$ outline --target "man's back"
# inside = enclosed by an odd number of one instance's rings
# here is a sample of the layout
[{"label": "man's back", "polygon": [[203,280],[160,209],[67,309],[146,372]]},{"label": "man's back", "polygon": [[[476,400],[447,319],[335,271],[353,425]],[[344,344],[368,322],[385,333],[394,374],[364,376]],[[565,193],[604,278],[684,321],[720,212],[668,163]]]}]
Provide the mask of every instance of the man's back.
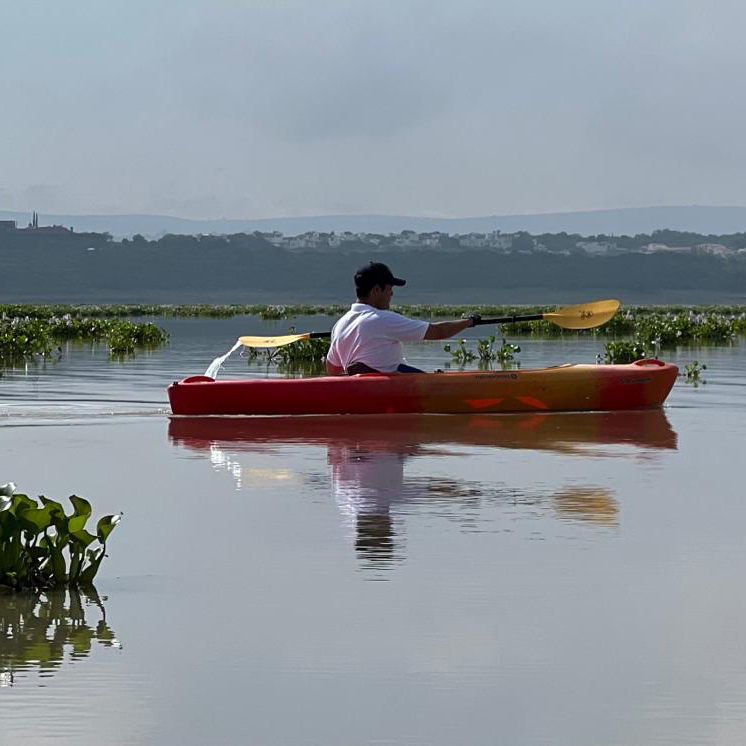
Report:
[{"label": "man's back", "polygon": [[351,309],[333,326],[330,349],[326,359],[332,364],[346,370],[354,363],[361,363],[375,370],[383,372],[395,372],[404,361],[402,341],[422,341],[429,326],[428,322],[409,318],[392,311],[379,309],[365,303],[352,303]]}]

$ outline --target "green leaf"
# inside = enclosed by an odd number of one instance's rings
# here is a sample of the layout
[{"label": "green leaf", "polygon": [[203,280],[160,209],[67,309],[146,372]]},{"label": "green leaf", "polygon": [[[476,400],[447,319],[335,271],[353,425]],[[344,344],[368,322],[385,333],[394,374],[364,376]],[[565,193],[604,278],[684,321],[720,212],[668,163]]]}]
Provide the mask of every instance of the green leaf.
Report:
[{"label": "green leaf", "polygon": [[76,581],[82,564],[82,551],[71,551],[69,574],[69,580],[72,584]]},{"label": "green leaf", "polygon": [[50,515],[55,516],[63,516],[65,515],[63,506],[58,502],[54,500],[47,498],[44,496],[40,496],[40,499],[44,506],[48,507],[50,511]]},{"label": "green leaf", "polygon": [[105,554],[103,547],[99,550],[88,550],[87,554],[90,562],[90,564],[80,573],[78,582],[82,585],[91,585],[94,579]]},{"label": "green leaf", "polygon": [[50,541],[49,545],[51,566],[52,566],[52,574],[56,584],[65,584],[68,579],[67,577],[65,559],[60,549],[55,546]]},{"label": "green leaf", "polygon": [[42,508],[27,508],[16,514],[23,528],[27,531],[37,534],[46,530],[51,524],[51,515],[48,507]]},{"label": "green leaf", "polygon": [[83,530],[88,519],[89,515],[76,515],[68,519],[67,526],[67,531],[71,534],[73,534],[82,530]]},{"label": "green leaf", "polygon": [[97,535],[99,540],[102,544],[105,543],[111,532],[121,519],[121,514],[111,515],[102,517],[97,524]]},{"label": "green leaf", "polygon": [[72,532],[71,531],[70,538],[75,544],[80,546],[84,549],[88,547],[91,543],[98,538],[83,528],[78,531]]},{"label": "green leaf", "polygon": [[24,494],[15,494],[13,497],[13,505],[12,510],[14,514],[18,515],[18,511],[29,508],[38,508],[36,501]]},{"label": "green leaf", "polygon": [[86,518],[90,516],[92,511],[91,504],[85,499],[75,495],[73,495],[69,498],[74,507],[74,516],[85,516]]}]

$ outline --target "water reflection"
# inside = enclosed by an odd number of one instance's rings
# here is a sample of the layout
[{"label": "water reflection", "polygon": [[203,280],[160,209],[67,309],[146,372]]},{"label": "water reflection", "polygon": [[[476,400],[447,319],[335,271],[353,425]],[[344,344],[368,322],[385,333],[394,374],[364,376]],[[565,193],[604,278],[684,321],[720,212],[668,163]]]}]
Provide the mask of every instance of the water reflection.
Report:
[{"label": "water reflection", "polygon": [[616,526],[619,509],[618,504],[610,490],[601,488],[576,487],[564,489],[553,495],[552,500],[554,508],[558,517],[573,520],[577,520],[607,526]]},{"label": "water reflection", "polygon": [[557,414],[440,416],[432,415],[405,415],[275,418],[171,418],[168,432],[173,444],[210,455],[212,463],[230,471],[239,486],[303,480],[286,467],[275,471],[242,465],[241,452],[272,453],[286,446],[325,446],[331,493],[350,529],[361,567],[384,570],[404,558],[404,531],[397,525],[405,515],[424,506],[429,512],[457,522],[464,530],[480,530],[480,511],[485,503],[505,505],[506,510],[550,511],[559,519],[609,528],[618,526],[619,506],[611,490],[591,484],[542,491],[511,488],[491,477],[486,481],[405,474],[406,464],[430,456],[458,457],[477,454],[487,449],[519,449],[550,452],[573,457],[622,457],[649,458],[657,452],[677,449],[677,437],[663,411]]},{"label": "water reflection", "polygon": [[[88,657],[94,641],[106,647],[122,648],[107,620],[102,598],[92,588],[82,592],[74,589],[28,593],[0,593],[0,687],[14,686],[18,672],[37,669],[41,677],[50,677],[67,660],[71,662]],[[98,616],[95,622],[88,617]]]},{"label": "water reflection", "polygon": [[195,450],[209,449],[211,445],[221,445],[238,450],[259,444],[321,444],[353,442],[395,443],[409,447],[449,443],[461,445],[555,451],[565,453],[586,453],[597,446],[630,445],[640,449],[677,449],[677,436],[662,409],[636,411],[575,413],[541,413],[498,415],[368,415],[281,417],[172,417],[169,421],[169,436],[173,443]]}]

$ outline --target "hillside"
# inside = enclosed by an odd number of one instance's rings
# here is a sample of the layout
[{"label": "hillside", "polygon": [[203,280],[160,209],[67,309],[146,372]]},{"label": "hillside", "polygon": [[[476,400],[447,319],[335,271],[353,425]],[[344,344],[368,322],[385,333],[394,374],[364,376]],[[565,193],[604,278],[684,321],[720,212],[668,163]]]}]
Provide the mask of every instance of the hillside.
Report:
[{"label": "hillside", "polygon": [[[115,237],[130,237],[137,233],[152,238],[168,233],[191,235],[199,233],[220,234],[260,231],[280,231],[291,236],[307,231],[342,231],[382,233],[396,233],[407,229],[421,232],[438,231],[449,233],[485,232],[496,230],[504,232],[527,231],[531,233],[569,232],[585,235],[650,233],[658,228],[701,233],[734,233],[746,230],[746,207],[698,206],[682,206],[634,208],[518,215],[501,215],[455,218],[441,218],[388,215],[336,215],[297,217],[282,217],[250,220],[232,219],[197,220],[161,215],[91,215],[43,214],[43,223],[71,226],[77,231],[109,232]],[[31,217],[29,212],[0,211],[0,220],[16,220],[20,226],[28,223]]]}]

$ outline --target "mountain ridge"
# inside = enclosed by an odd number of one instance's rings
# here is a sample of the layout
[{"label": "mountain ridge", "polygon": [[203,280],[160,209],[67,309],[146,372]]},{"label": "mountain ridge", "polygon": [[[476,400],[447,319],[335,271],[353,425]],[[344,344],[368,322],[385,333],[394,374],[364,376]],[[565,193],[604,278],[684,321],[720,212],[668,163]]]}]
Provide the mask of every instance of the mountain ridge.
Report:
[{"label": "mountain ridge", "polygon": [[[41,213],[40,224],[72,226],[76,231],[110,232],[115,238],[128,237],[138,233],[152,238],[167,233],[190,235],[204,233],[222,234],[279,231],[287,235],[296,235],[307,231],[338,232],[398,233],[403,231],[459,233],[501,231],[507,233],[526,231],[533,234],[566,232],[584,235],[649,233],[658,229],[689,231],[706,234],[725,234],[746,231],[746,207],[686,205],[604,209],[600,210],[443,218],[399,215],[365,214],[304,216],[249,219],[194,219],[164,215],[130,214],[75,215]],[[20,228],[30,222],[31,212],[0,210],[0,220],[16,220]]]}]

